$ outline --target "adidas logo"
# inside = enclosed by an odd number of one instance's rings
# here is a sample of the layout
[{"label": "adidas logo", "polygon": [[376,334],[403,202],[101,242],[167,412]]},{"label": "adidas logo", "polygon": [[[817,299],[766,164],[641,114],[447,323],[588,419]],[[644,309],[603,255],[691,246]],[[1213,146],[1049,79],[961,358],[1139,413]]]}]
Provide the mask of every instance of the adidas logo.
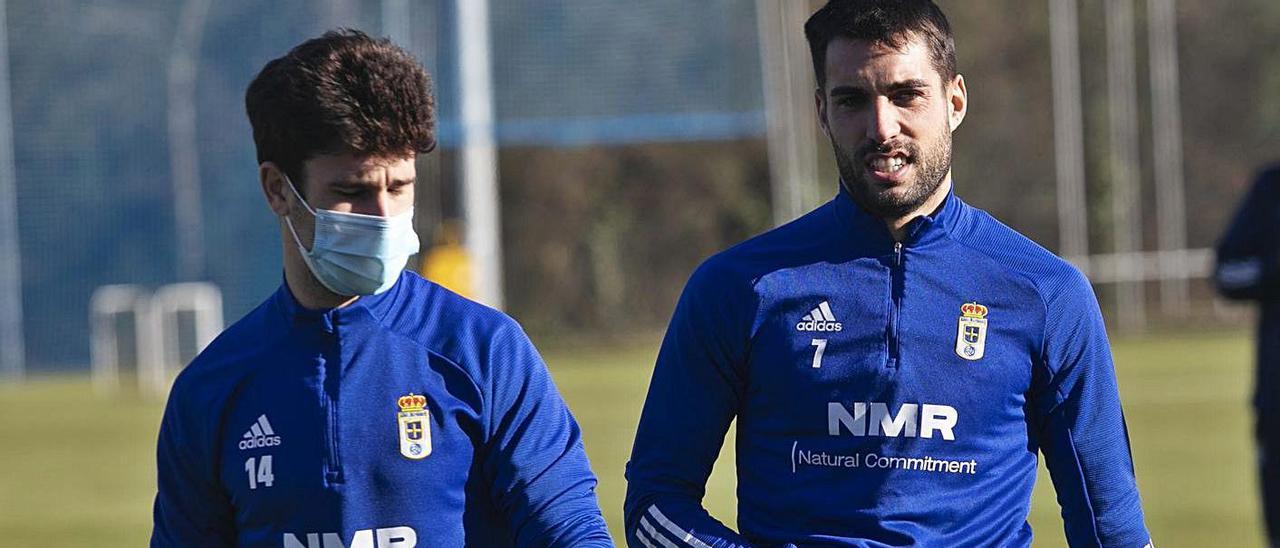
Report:
[{"label": "adidas logo", "polygon": [[263,414],[257,420],[243,435],[238,447],[243,450],[281,445],[281,437],[275,434],[265,414]]},{"label": "adidas logo", "polygon": [[801,321],[796,324],[797,331],[837,332],[842,330],[842,324],[836,320],[827,301],[823,301],[819,306],[803,317]]}]

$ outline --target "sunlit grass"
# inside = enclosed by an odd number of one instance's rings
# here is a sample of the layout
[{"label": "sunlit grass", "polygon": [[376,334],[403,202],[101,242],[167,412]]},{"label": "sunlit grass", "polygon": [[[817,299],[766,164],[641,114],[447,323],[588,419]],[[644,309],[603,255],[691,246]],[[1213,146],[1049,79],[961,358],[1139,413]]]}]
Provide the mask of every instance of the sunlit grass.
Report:
[{"label": "sunlit grass", "polygon": [[[1115,341],[1115,354],[1147,517],[1158,546],[1261,546],[1248,396],[1252,376],[1251,342],[1245,334],[1173,334]],[[20,388],[0,387],[0,544],[7,546],[145,546],[150,530],[150,505],[154,490],[154,442],[162,405],[158,402],[144,402],[135,396],[95,399],[85,377],[36,378]],[[600,482],[598,491],[603,509],[616,538],[621,541],[621,506],[625,485],[623,471],[648,383],[657,340],[582,351],[557,347],[545,356],[558,384],[582,426],[587,449]],[[735,520],[732,444],[729,440],[708,486],[706,504],[711,512],[732,526]],[[1042,472],[1030,518],[1040,546],[1063,546],[1061,524],[1049,479]]]}]

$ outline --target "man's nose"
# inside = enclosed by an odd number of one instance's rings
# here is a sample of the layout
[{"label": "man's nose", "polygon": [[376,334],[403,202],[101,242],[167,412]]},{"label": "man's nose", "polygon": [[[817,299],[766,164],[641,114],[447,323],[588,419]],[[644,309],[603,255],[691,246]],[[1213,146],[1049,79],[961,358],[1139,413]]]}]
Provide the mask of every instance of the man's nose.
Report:
[{"label": "man's nose", "polygon": [[867,137],[878,143],[885,143],[900,134],[901,128],[898,109],[888,98],[880,97],[875,100],[870,113],[871,119],[868,126]]},{"label": "man's nose", "polygon": [[384,190],[377,193],[375,198],[376,206],[376,215],[385,217],[391,215],[392,197],[389,191]]},{"label": "man's nose", "polygon": [[353,207],[353,212],[366,215],[386,217],[390,215],[392,203],[392,196],[386,190],[371,193]]}]

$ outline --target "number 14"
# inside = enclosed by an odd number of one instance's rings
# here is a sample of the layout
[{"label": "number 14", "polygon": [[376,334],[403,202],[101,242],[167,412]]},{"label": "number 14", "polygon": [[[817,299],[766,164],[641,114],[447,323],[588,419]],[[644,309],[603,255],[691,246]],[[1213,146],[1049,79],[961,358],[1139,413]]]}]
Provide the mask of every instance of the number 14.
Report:
[{"label": "number 14", "polygon": [[274,480],[274,476],[272,470],[272,455],[264,455],[260,460],[255,468],[255,458],[250,458],[246,460],[245,467],[248,477],[249,486],[251,490],[255,490],[260,484],[266,487],[271,487]]}]

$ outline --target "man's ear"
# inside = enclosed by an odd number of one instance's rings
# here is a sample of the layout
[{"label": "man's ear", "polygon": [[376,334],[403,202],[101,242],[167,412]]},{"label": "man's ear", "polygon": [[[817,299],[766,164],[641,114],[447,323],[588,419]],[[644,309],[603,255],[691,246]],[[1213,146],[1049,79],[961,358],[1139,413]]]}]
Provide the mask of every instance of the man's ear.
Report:
[{"label": "man's ear", "polygon": [[953,80],[947,87],[949,124],[952,131],[956,130],[960,125],[964,119],[967,111],[967,91],[964,79],[962,75],[957,74]]},{"label": "man's ear", "polygon": [[830,131],[828,126],[826,114],[827,108],[827,102],[826,102],[823,89],[820,87],[815,89],[814,93],[816,113],[819,125],[826,136],[830,139]]},{"label": "man's ear", "polygon": [[288,196],[292,191],[288,189],[282,170],[273,162],[268,161],[260,164],[258,173],[262,191],[269,207],[277,216],[285,216],[289,213]]}]

